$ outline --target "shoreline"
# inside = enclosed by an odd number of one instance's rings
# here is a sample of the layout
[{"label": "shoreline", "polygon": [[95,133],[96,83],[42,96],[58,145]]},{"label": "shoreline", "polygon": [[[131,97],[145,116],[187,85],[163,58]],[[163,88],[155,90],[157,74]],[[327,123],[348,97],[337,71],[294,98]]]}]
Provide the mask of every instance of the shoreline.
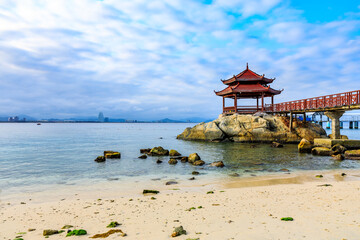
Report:
[{"label": "shoreline", "polygon": [[[213,181],[198,180],[185,182],[179,180],[179,184],[166,186],[167,179],[149,182],[144,185],[135,182],[126,186],[117,183],[92,185],[87,188],[75,187],[29,194],[18,194],[16,198],[0,201],[0,229],[6,229],[0,232],[0,239],[14,239],[21,231],[24,239],[41,239],[43,229],[60,229],[64,225],[68,224],[88,230],[88,235],[78,238],[87,238],[95,234],[107,232],[106,226],[113,220],[123,224],[115,229],[120,229],[128,235],[124,239],[169,239],[173,228],[182,225],[189,234],[175,238],[181,240],[189,238],[214,239],[358,239],[360,235],[360,219],[358,215],[360,208],[360,169],[341,170],[295,172],[254,177],[229,178]],[[161,191],[156,195],[142,195],[142,189],[153,189]],[[279,219],[283,217],[293,217],[295,222],[284,222]],[[50,239],[61,239],[66,235],[62,234],[51,235]],[[113,234],[106,239],[118,239],[120,234]],[[316,178],[314,174],[321,174],[324,178]],[[28,232],[28,228],[34,228],[36,231]],[[215,194],[205,194],[212,190]],[[331,186],[320,186],[324,184],[331,184]],[[186,211],[194,206],[194,210]],[[344,171],[347,175],[342,177]]]}]

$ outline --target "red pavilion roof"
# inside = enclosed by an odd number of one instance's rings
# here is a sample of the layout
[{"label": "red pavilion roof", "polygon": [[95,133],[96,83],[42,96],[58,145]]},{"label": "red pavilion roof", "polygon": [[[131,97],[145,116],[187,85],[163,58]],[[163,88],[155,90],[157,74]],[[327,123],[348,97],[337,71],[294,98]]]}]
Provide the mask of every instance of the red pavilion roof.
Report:
[{"label": "red pavilion roof", "polygon": [[264,75],[260,75],[254,72],[248,68],[248,64],[247,67],[247,68],[236,76],[234,75],[233,77],[226,80],[222,80],[223,83],[227,85],[230,85],[237,82],[246,83],[252,83],[256,82],[264,84],[272,83],[275,79],[276,78],[272,79],[264,77]]},{"label": "red pavilion roof", "polygon": [[281,94],[282,90],[276,90],[272,88],[269,86],[265,87],[259,83],[251,84],[241,84],[239,81],[237,84],[228,86],[228,87],[218,92],[215,91],[216,95],[221,96],[231,95],[235,93],[239,93],[241,98],[241,95],[245,97],[250,95],[254,96],[261,95],[260,93],[265,93],[265,96],[269,96]]}]

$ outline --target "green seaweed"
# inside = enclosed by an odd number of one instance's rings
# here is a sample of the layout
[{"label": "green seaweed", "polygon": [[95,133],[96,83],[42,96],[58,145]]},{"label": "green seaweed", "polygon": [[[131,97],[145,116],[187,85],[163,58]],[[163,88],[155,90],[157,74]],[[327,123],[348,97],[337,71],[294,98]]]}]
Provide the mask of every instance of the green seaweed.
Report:
[{"label": "green seaweed", "polygon": [[214,194],[214,191],[208,191],[207,194]]},{"label": "green seaweed", "polygon": [[147,189],[143,190],[143,194],[154,193],[152,194],[157,194],[160,192],[156,190],[145,190]]},{"label": "green seaweed", "polygon": [[82,229],[78,229],[80,230],[73,230],[67,233],[66,237],[70,236],[74,236],[85,235],[87,234],[87,231]]},{"label": "green seaweed", "polygon": [[107,227],[108,228],[114,228],[120,225],[117,221],[114,221],[110,223]]},{"label": "green seaweed", "polygon": [[282,220],[280,221],[291,221],[295,220],[291,217],[285,217],[280,219]]}]

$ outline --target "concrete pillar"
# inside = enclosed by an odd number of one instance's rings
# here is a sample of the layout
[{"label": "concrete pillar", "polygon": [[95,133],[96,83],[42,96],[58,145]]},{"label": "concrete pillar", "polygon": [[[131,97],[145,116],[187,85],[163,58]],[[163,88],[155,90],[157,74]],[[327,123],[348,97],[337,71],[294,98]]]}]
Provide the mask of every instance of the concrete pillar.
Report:
[{"label": "concrete pillar", "polygon": [[332,135],[332,139],[341,139],[340,128],[340,120],[339,120],[342,115],[343,115],[345,111],[333,111],[331,112],[325,112],[325,115],[331,119]]},{"label": "concrete pillar", "polygon": [[353,123],[355,122],[351,121],[349,123],[349,129],[353,129]]},{"label": "concrete pillar", "polygon": [[354,128],[357,129],[358,129],[358,123],[360,122],[356,121],[354,123]]},{"label": "concrete pillar", "polygon": [[292,132],[293,118],[293,115],[291,111],[290,113],[290,117],[289,128],[290,132]]}]

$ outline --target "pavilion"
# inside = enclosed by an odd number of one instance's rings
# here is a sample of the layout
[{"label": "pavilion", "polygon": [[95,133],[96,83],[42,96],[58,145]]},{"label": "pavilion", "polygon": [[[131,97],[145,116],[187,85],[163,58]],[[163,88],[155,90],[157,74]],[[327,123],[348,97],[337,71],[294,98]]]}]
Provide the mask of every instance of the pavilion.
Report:
[{"label": "pavilion", "polygon": [[[227,85],[226,88],[218,92],[214,91],[217,96],[223,96],[223,113],[228,114],[232,114],[236,113],[241,114],[252,114],[258,112],[273,112],[274,96],[279,94],[284,90],[276,90],[272,88],[268,84],[272,83],[275,79],[267,78],[263,75],[258,74],[249,69],[248,63],[246,69],[237,75],[230,78],[226,80],[221,80],[223,84]],[[238,106],[238,99],[256,99],[256,106]],[[225,98],[234,99],[234,106],[226,107],[225,104]],[[271,104],[266,104],[265,106],[264,100],[269,97],[271,97]],[[261,106],[259,106],[259,99],[261,99]]]}]

